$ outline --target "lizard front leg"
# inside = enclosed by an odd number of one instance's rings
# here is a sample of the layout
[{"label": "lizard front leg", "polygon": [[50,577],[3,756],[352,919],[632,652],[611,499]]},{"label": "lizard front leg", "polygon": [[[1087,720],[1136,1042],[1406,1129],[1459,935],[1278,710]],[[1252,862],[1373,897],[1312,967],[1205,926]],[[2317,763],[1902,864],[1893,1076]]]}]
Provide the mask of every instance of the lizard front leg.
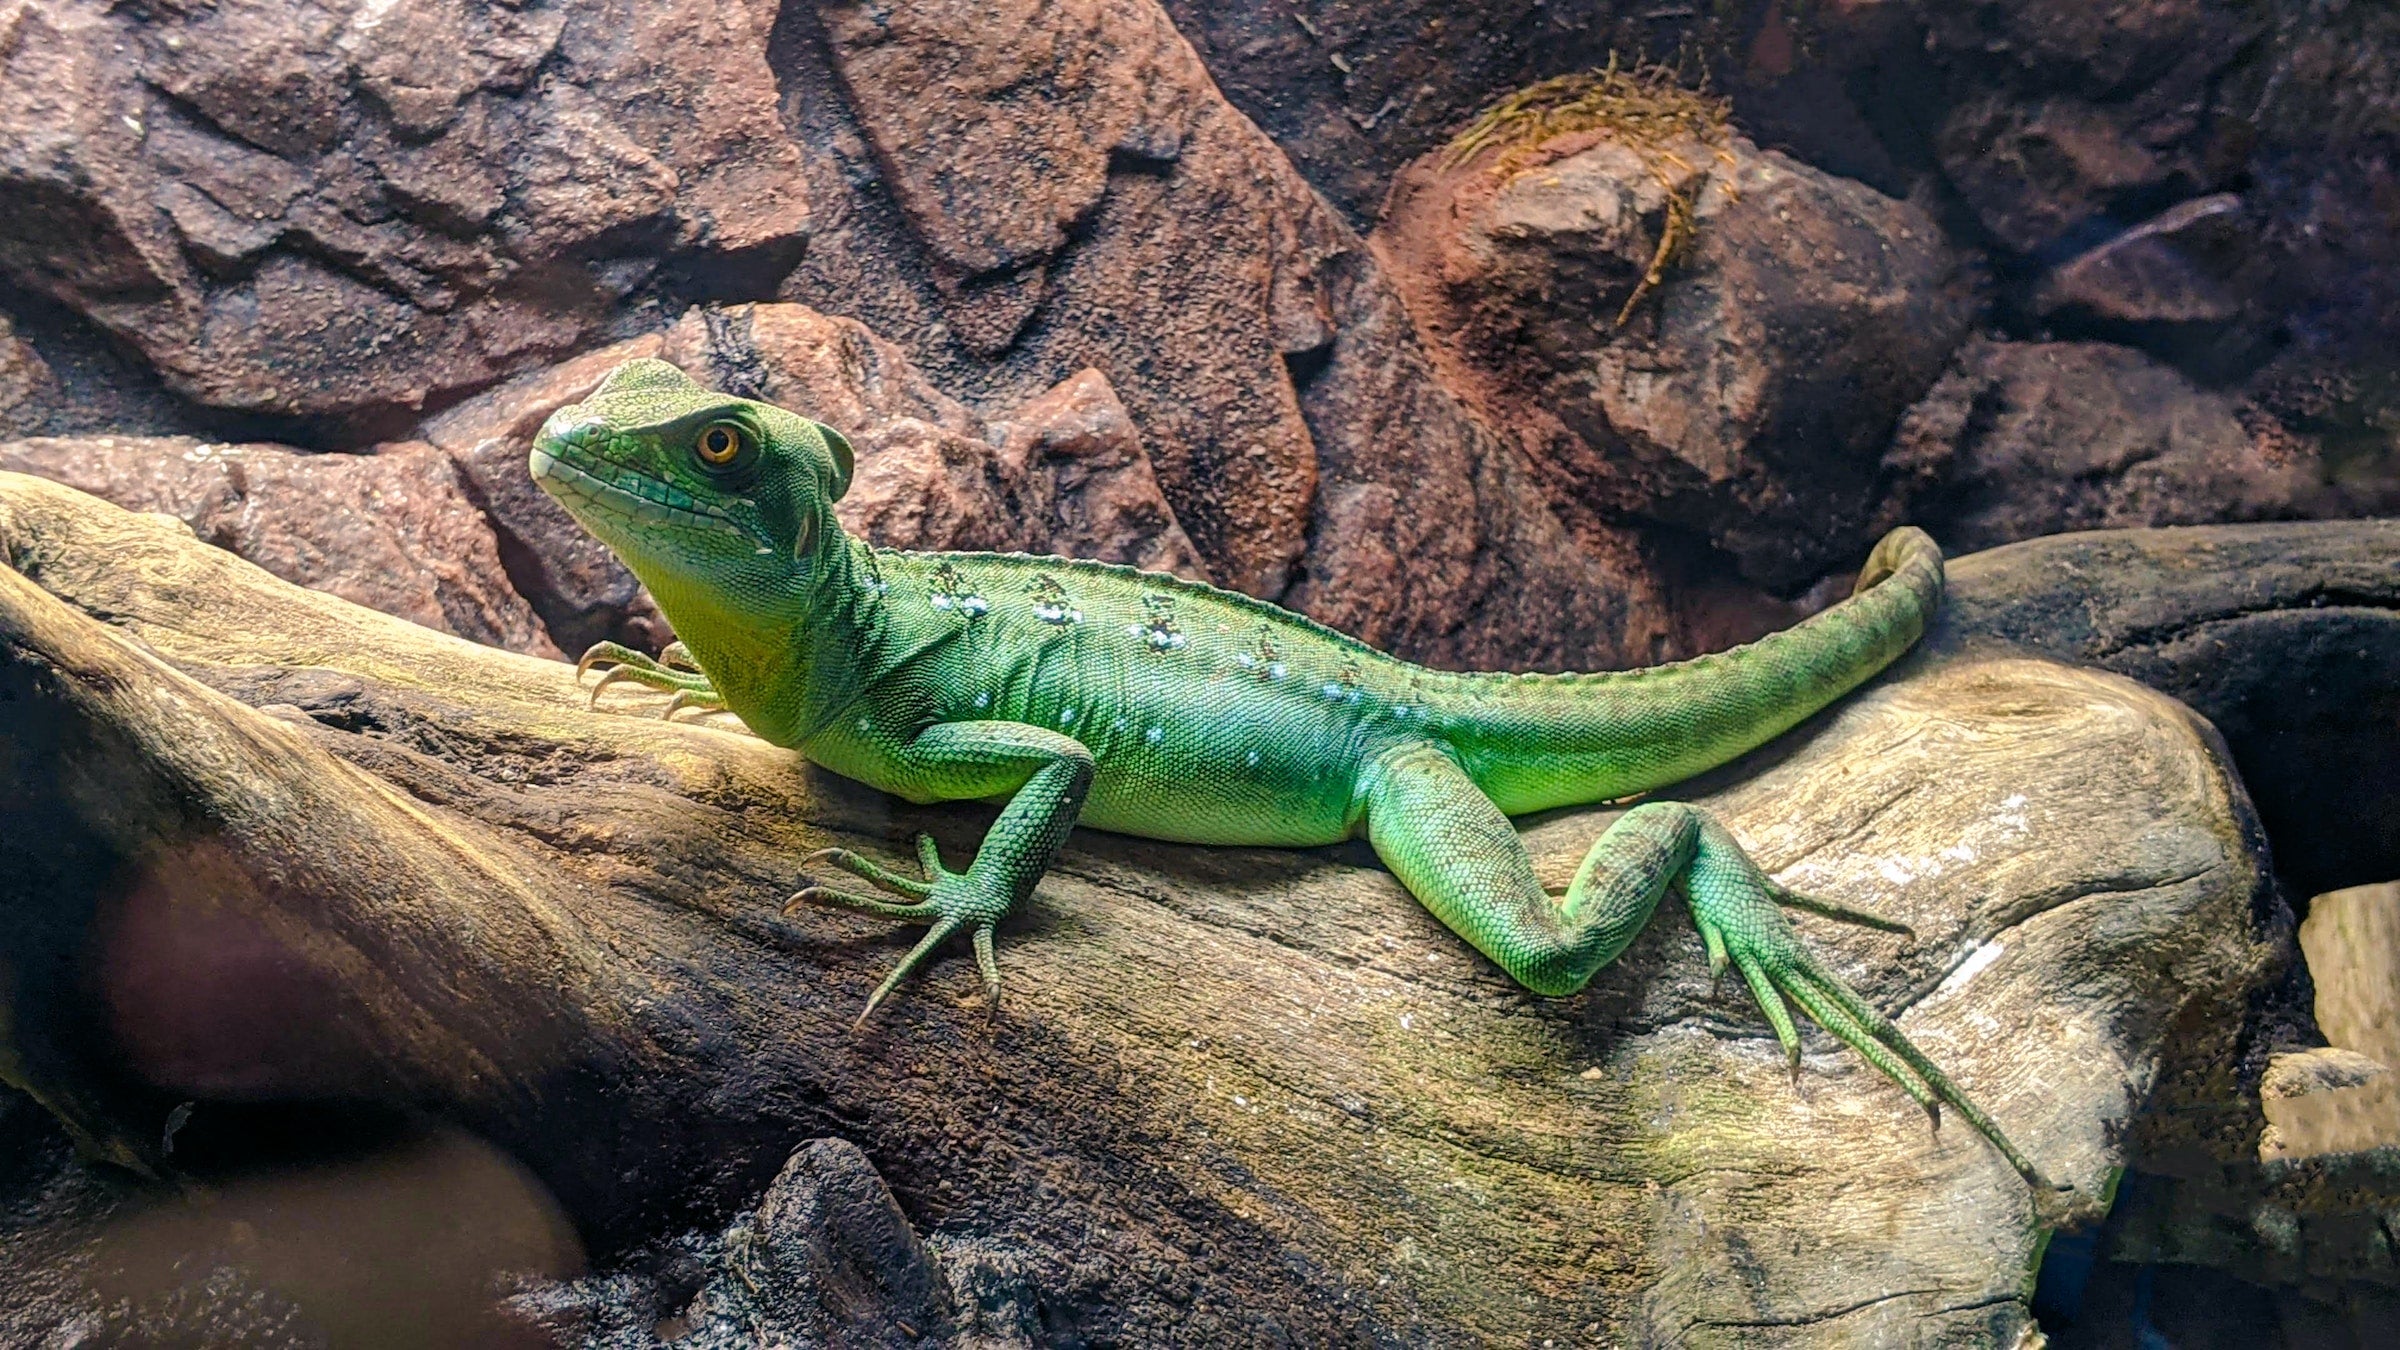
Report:
[{"label": "lizard front leg", "polygon": [[1796,1074],[1801,1046],[1786,998],[1909,1093],[1938,1122],[1943,1104],[1958,1110],[2034,1186],[2037,1204],[2049,1202],[2049,1185],[1995,1124],[1886,1018],[1807,950],[1780,910],[1787,906],[1883,928],[1903,927],[1839,904],[1792,893],[1765,876],[1719,821],[1689,804],[1649,801],[1626,813],[1593,844],[1562,900],[1544,893],[1517,830],[1442,747],[1418,742],[1379,755],[1369,772],[1367,819],[1370,841],[1383,861],[1436,916],[1534,992],[1560,996],[1578,991],[1640,934],[1668,887],[1680,881],[1715,972],[1734,964],[1752,990]]},{"label": "lizard front leg", "polygon": [[976,958],[989,998],[997,1009],[1000,979],[993,947],[994,925],[1030,895],[1073,827],[1089,789],[1095,766],[1091,752],[1077,740],[1044,728],[1004,720],[937,724],[920,733],[899,752],[902,767],[944,799],[977,799],[1013,793],[965,873],[946,870],[931,836],[919,836],[918,845],[927,880],[908,879],[844,849],[821,850],[803,861],[831,863],[905,898],[899,902],[813,884],[801,890],[786,904],[786,913],[805,903],[831,903],[930,926],[926,935],[871,995],[858,1020],[860,1024],[941,943],[962,929],[971,930]]}]

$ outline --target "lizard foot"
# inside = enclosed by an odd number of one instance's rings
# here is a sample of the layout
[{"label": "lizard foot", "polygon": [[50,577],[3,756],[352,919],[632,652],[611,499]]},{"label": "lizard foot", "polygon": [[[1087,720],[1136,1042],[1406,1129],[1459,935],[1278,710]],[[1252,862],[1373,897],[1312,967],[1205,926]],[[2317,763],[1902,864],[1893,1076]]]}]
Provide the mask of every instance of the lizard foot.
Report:
[{"label": "lizard foot", "polygon": [[675,694],[661,714],[666,719],[685,706],[712,710],[724,708],[724,701],[681,642],[673,643],[657,658],[617,642],[600,642],[585,651],[575,667],[578,681],[596,665],[605,664],[609,667],[590,688],[590,705],[595,706],[602,691],[612,683],[624,681]]},{"label": "lizard foot", "polygon": [[991,1008],[997,1014],[1001,982],[994,949],[995,924],[1011,908],[1006,895],[977,876],[974,867],[961,874],[944,868],[931,835],[918,835],[917,849],[929,881],[921,881],[894,872],[848,849],[822,849],[805,857],[803,864],[823,862],[905,898],[898,901],[839,888],[812,884],[795,893],[783,908],[787,915],[805,904],[830,904],[929,926],[925,935],[872,993],[853,1026],[862,1026],[878,1005],[941,944],[961,930],[971,930],[973,950]]},{"label": "lizard foot", "polygon": [[1898,1085],[1923,1108],[1937,1131],[1945,1105],[1956,1111],[1990,1140],[2038,1195],[2056,1190],[1972,1101],[1886,1017],[1856,993],[1807,949],[1780,911],[1784,905],[1879,929],[1907,931],[1895,922],[1830,901],[1796,895],[1767,878],[1738,853],[1730,858],[1703,859],[1687,877],[1687,896],[1715,975],[1729,964],[1739,970],[1776,1035],[1797,1082],[1801,1044],[1787,999]]}]

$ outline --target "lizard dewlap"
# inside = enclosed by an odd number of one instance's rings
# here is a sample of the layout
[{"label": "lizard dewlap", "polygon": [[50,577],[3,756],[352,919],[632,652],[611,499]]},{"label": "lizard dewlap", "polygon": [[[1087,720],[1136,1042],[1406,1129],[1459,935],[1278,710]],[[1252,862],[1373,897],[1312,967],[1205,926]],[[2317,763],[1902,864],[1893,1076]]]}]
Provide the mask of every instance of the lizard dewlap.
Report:
[{"label": "lizard dewlap", "polygon": [[922,880],[841,849],[815,856],[878,887],[881,894],[810,885],[796,896],[928,925],[927,935],[869,998],[869,1011],[949,936],[968,932],[988,991],[998,998],[994,925],[1028,897],[1074,825],[1201,844],[1316,846],[1362,836],[1422,904],[1521,983],[1542,994],[1572,994],[1629,946],[1670,887],[1681,886],[1714,968],[1739,970],[1796,1069],[1795,1004],[1938,1115],[1945,1103],[1966,1117],[2037,1187],[2039,1173],[1931,1061],[1802,945],[1781,911],[1787,906],[1889,929],[1898,925],[1775,884],[1716,820],[1692,805],[1652,800],[1629,811],[1592,846],[1563,899],[1545,895],[1510,815],[1615,798],[1672,784],[1769,741],[1881,670],[1913,643],[1941,597],[1942,556],[1922,531],[1897,529],[1874,549],[1852,598],[1786,631],[1734,650],[1659,668],[1590,675],[1461,674],[1422,669],[1272,605],[1200,584],[1100,563],[1035,556],[885,551],[845,534],[832,512],[853,474],[852,448],[838,432],[784,409],[707,390],[664,361],[620,365],[588,398],[551,416],[529,454],[532,476],[641,577],[682,640],[662,661],[607,643],[583,658],[614,665],[608,675],[675,692],[671,705],[729,708],[760,735],[829,769],[919,803],[973,798],[1006,803],[969,868],[952,872],[921,838]]}]

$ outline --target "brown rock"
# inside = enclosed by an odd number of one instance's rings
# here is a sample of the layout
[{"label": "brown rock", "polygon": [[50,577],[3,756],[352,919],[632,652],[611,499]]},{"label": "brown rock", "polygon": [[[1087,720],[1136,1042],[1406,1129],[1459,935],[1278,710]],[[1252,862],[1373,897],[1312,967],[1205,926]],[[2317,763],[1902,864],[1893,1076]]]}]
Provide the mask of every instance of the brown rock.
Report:
[{"label": "brown rock", "polygon": [[288,6],[241,0],[221,5],[99,10],[14,6],[0,23],[0,190],[13,204],[0,229],[0,274],[67,305],[141,351],[176,391],[211,407],[338,418],[368,430],[395,425],[408,412],[575,346],[666,257],[723,275],[787,265],[808,227],[797,150],[783,132],[765,52],[772,10],[700,4],[636,5],[599,0],[531,9],[466,3]]},{"label": "brown rock", "polygon": [[2028,253],[2043,250],[2105,213],[2119,199],[2164,190],[2174,173],[2172,164],[2141,143],[2106,110],[2070,98],[2026,102],[1997,93],[1958,106],[1941,127],[1936,145],[1949,180],[1994,237],[2011,249]]},{"label": "brown rock", "polygon": [[136,511],[162,512],[182,520],[199,538],[235,553],[278,576],[476,642],[554,658],[559,654],[507,580],[491,529],[463,492],[448,458],[430,444],[397,442],[371,455],[314,455],[266,444],[213,444],[182,438],[89,437],[28,439],[0,444],[0,468],[51,478]]},{"label": "brown rock", "polygon": [[1209,572],[1166,502],[1134,422],[1099,371],[1087,370],[1014,410],[1007,425],[993,429],[1002,438],[998,453],[1003,473],[1017,482],[1030,533],[1040,537],[1047,550],[1069,556],[1100,559],[1205,580]]},{"label": "brown rock", "polygon": [[[1043,267],[1101,203],[1114,155],[1166,163],[1178,158],[1191,132],[1197,62],[1161,12],[1144,6],[1001,0],[997,4],[839,5],[826,8],[825,27],[863,131],[889,176],[893,193],[937,260],[955,279]],[[1004,348],[1014,330],[994,334]]]},{"label": "brown rock", "polygon": [[[1376,240],[1451,373],[1494,421],[1510,425],[1565,511],[1603,520],[1635,520],[1697,532],[1738,561],[1742,575],[1765,586],[1794,586],[1853,556],[1866,541],[1880,453],[1895,418],[1933,381],[1969,319],[1966,290],[1932,220],[1917,209],[1730,136],[1718,145],[1691,136],[1641,148],[1603,132],[1581,132],[1526,151],[1536,162],[1485,154],[1459,168],[1430,156],[1404,172]],[[1668,251],[1682,253],[1648,283],[1668,230]]]},{"label": "brown rock", "polygon": [[[802,136],[832,153],[808,166],[821,223],[784,297],[865,317],[943,386],[988,408],[1024,402],[1089,368],[1108,379],[1138,429],[1167,502],[1219,582],[1296,607],[1416,658],[1450,665],[1591,666],[1650,659],[1672,627],[1629,535],[1594,526],[1569,534],[1502,442],[1438,384],[1382,266],[1298,175],[1278,148],[1226,103],[1153,0],[1076,0],[1001,23],[977,5],[910,6],[902,18],[856,6],[825,6],[825,63],[803,43],[790,48]],[[1027,162],[1055,156],[1067,171],[1022,209],[1004,207]],[[944,71],[942,85],[918,88],[888,72]],[[888,195],[861,187],[877,176],[899,185]],[[959,276],[989,258],[996,270]]]},{"label": "brown rock", "polygon": [[2231,135],[2237,112],[2212,121],[2199,115],[2225,71],[2264,25],[2238,8],[2195,0],[2139,0],[2097,6],[2082,0],[1943,0],[1914,6],[1924,15],[1926,49],[1948,72],[1953,89],[1948,113],[1934,133],[1934,150],[1944,172],[1988,232],[2010,249],[2028,253],[2078,245],[2092,231],[2149,214],[2160,196],[2206,192],[2238,149],[2215,138]]},{"label": "brown rock", "polygon": [[[1239,588],[1270,596],[1283,590],[1304,547],[1317,468],[1310,436],[1282,367],[1284,354],[1322,343],[1321,322],[1295,338],[1276,310],[1292,305],[1312,263],[1339,246],[1325,231],[1334,224],[1268,141],[1217,98],[1196,58],[1150,0],[1092,0],[990,7],[967,0],[889,8],[829,4],[822,11],[833,70],[912,235],[923,245],[933,304],[970,357],[1005,354],[1047,304],[1082,311],[1044,349],[1046,371],[1022,397],[1091,365],[1107,373],[1140,418],[1177,509],[1219,573]],[[1065,296],[1050,294],[1049,272],[1071,240],[1076,269],[1092,279]],[[1134,217],[1099,228],[1109,193]]]},{"label": "brown rock", "polygon": [[690,312],[667,333],[659,354],[713,388],[781,405],[844,431],[863,433],[891,419],[910,418],[960,434],[979,434],[980,422],[960,403],[934,387],[903,350],[860,322],[796,304],[759,304]]},{"label": "brown rock", "polygon": [[2118,324],[2213,324],[2226,322],[2240,313],[2240,301],[2230,283],[2255,240],[2243,219],[2241,198],[2233,194],[2216,194],[2180,203],[2148,221],[2061,264],[2044,280],[2036,304],[2045,315],[2061,315]]},{"label": "brown rock", "polygon": [[1274,137],[1310,182],[1362,229],[1372,224],[1398,169],[1440,144],[1496,92],[1523,83],[1530,73],[1603,66],[1613,47],[1631,51],[1641,39],[1669,49],[1689,27],[1675,6],[1658,6],[1639,20],[1641,37],[1632,42],[1618,25],[1567,14],[1544,0],[1384,0],[1372,5],[1313,5],[1300,14],[1282,0],[1167,0],[1166,7],[1232,103]]},{"label": "brown rock", "polygon": [[911,417],[886,422],[853,440],[859,458],[851,490],[836,508],[845,528],[877,544],[888,547],[996,551],[1046,551],[1033,544],[991,446]]},{"label": "brown rock", "polygon": [[1978,339],[1961,350],[1952,367],[1899,425],[1887,462],[1899,479],[1895,511],[1923,521],[1955,553],[2068,530],[2252,520],[2299,514],[2314,491],[2314,465],[2284,441],[2254,437],[2226,395],[2198,388],[2177,372],[2129,348],[2100,343],[2009,343]]},{"label": "brown rock", "polygon": [[55,376],[32,346],[17,336],[9,320],[0,315],[0,416],[4,416],[57,387]]}]

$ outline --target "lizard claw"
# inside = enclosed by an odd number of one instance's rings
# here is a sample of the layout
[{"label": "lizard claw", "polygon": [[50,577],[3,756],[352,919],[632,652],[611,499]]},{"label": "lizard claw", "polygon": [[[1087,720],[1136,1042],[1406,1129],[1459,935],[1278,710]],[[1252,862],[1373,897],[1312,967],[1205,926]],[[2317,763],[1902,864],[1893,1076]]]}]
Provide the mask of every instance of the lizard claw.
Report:
[{"label": "lizard claw", "polygon": [[[892,871],[849,849],[836,847],[814,851],[802,860],[804,865],[822,862],[850,873],[882,888],[922,901],[933,893],[935,882],[915,880]],[[932,873],[937,879],[943,874],[937,871]]]},{"label": "lizard claw", "polygon": [[661,716],[670,716],[681,707],[694,706],[715,709],[724,707],[723,699],[704,673],[692,665],[688,650],[677,651],[681,644],[672,645],[666,655],[668,663],[617,642],[603,641],[586,650],[576,664],[575,677],[578,682],[595,666],[606,663],[609,667],[591,687],[587,706],[596,706],[602,691],[616,682],[631,682],[662,691],[673,691],[676,696]]},{"label": "lizard claw", "polygon": [[970,930],[977,967],[993,1014],[998,1014],[1001,980],[995,952],[995,923],[1008,909],[1004,901],[989,894],[987,885],[970,873],[955,873],[943,868],[932,837],[920,834],[917,848],[933,880],[921,881],[898,874],[852,850],[835,846],[807,854],[803,864],[826,864],[908,898],[902,902],[813,883],[793,895],[784,907],[787,914],[806,904],[831,904],[899,920],[930,925],[928,932],[876,988],[853,1026],[860,1026],[910,974],[924,964],[939,945],[962,930]]}]

